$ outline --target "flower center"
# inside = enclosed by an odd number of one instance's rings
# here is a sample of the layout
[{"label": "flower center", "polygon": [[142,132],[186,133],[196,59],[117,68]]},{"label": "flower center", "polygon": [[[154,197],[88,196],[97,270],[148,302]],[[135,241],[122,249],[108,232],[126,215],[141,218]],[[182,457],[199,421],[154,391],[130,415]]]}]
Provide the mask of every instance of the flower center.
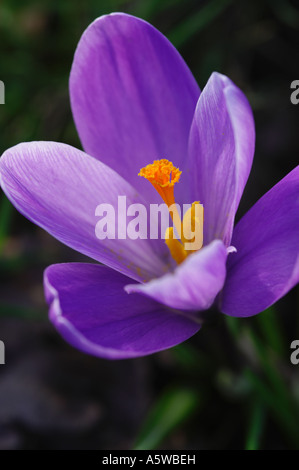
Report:
[{"label": "flower center", "polygon": [[179,182],[181,171],[173,165],[173,163],[166,159],[157,160],[141,169],[138,175],[147,179],[153,186],[167,205],[175,227],[177,234],[174,231],[174,227],[168,227],[165,234],[165,241],[174,260],[179,264],[185,260],[187,256],[203,247],[203,222],[204,212],[203,207],[199,201],[195,201],[185,214],[182,222],[175,202],[174,193],[174,184]]},{"label": "flower center", "polygon": [[181,171],[177,168],[171,162],[166,159],[159,160],[155,160],[153,163],[148,165],[140,170],[139,176],[145,177],[152,184],[164,201],[168,206],[168,207],[175,203],[174,196],[174,184],[178,182],[181,174]]}]

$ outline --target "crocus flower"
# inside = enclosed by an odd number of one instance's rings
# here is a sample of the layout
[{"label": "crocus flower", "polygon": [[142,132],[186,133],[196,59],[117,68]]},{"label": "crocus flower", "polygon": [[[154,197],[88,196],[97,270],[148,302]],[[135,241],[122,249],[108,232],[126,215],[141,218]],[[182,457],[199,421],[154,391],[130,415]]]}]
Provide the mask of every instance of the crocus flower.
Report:
[{"label": "crocus flower", "polygon": [[[275,302],[299,281],[299,165],[254,205],[233,230],[235,214],[251,168],[254,151],[255,136],[253,116],[247,99],[231,80],[221,74],[213,73],[201,94],[196,82],[180,55],[162,34],[143,20],[125,14],[117,13],[99,18],[87,28],[77,47],[70,77],[70,97],[75,122],[85,152],[61,143],[47,142],[22,143],[6,151],[0,161],[1,187],[9,199],[21,213],[62,242],[102,264],[74,263],[52,265],[46,269],[44,279],[46,297],[49,304],[51,321],[68,342],[85,352],[110,359],[127,358],[145,355],[171,347],[194,335],[201,327],[200,312],[217,303],[220,311],[229,315],[243,317],[257,314]],[[181,171],[181,179],[175,184],[169,177],[164,186],[178,204],[200,201],[204,208],[203,248],[183,258],[175,268],[169,268],[170,251],[164,240],[136,239],[98,240],[95,235],[95,209],[101,201],[116,206],[118,195],[126,195],[128,203],[162,203],[159,182],[160,158],[175,171]],[[153,168],[157,171],[156,180],[147,173]],[[139,172],[153,184],[138,176]],[[154,161],[157,167],[146,167]]]}]

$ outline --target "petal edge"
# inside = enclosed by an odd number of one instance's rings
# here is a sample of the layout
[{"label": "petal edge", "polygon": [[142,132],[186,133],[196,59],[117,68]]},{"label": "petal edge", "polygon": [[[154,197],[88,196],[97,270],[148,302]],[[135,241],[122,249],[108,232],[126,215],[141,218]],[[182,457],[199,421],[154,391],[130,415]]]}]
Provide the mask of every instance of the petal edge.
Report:
[{"label": "petal edge", "polygon": [[299,282],[299,166],[297,166],[257,202],[239,222],[234,231],[232,243],[237,248],[237,252],[230,257],[228,265],[227,281],[221,295],[221,311],[227,315],[245,317],[257,314],[269,307],[284,295]]}]

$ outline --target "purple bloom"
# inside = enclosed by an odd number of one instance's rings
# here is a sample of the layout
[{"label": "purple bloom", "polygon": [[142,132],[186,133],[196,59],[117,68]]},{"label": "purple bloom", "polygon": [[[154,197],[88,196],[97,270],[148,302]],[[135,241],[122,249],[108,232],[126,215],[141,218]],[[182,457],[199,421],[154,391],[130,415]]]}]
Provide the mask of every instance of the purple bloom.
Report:
[{"label": "purple bloom", "polygon": [[[50,309],[50,319],[64,338],[76,347],[91,354],[112,359],[142,356],[176,345],[196,333],[201,327],[199,311],[208,309],[216,299],[221,312],[234,316],[248,316],[257,314],[278,300],[299,281],[299,165],[257,202],[233,229],[235,216],[252,164],[255,137],[253,116],[247,100],[241,91],[225,76],[213,73],[201,94],[196,82],[179,54],[163,35],[146,22],[128,15],[118,13],[99,18],[84,32],[76,51],[70,77],[70,97],[75,122],[86,153],[61,143],[45,142],[22,143],[6,151],[0,161],[1,187],[16,208],[29,219],[72,248],[106,265],[71,263],[50,266],[45,272],[45,290]],[[180,204],[200,201],[205,208],[204,247],[190,256],[171,272],[168,267],[169,251],[163,240],[98,240],[95,236],[95,209],[101,201],[116,206],[118,195],[126,195],[128,203],[160,203],[161,199],[150,184],[138,176],[140,169],[158,158],[169,158],[183,173],[175,189],[176,202]],[[236,247],[237,252],[228,254],[231,246]]]}]

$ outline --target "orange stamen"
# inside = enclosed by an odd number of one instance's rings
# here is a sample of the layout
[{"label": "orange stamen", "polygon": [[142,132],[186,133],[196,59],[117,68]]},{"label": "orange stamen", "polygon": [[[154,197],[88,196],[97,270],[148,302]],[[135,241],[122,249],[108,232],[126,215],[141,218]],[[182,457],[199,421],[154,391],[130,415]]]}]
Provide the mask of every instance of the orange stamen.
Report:
[{"label": "orange stamen", "polygon": [[139,175],[145,178],[152,184],[164,201],[168,206],[175,204],[174,195],[174,184],[178,182],[181,174],[181,171],[177,168],[171,162],[166,159],[162,159],[160,160],[156,160],[151,164],[148,165],[140,170]]},{"label": "orange stamen", "polygon": [[[147,179],[154,187],[168,207],[175,227],[181,240],[175,239],[172,226],[166,230],[166,243],[174,260],[179,264],[184,261],[188,255],[201,248],[203,243],[203,206],[197,201],[193,203],[191,207],[186,213],[182,222],[175,203],[174,192],[174,184],[178,182],[182,172],[177,168],[167,159],[156,160],[151,164],[149,164],[140,170],[139,175]],[[197,237],[194,236],[197,229]]]}]

